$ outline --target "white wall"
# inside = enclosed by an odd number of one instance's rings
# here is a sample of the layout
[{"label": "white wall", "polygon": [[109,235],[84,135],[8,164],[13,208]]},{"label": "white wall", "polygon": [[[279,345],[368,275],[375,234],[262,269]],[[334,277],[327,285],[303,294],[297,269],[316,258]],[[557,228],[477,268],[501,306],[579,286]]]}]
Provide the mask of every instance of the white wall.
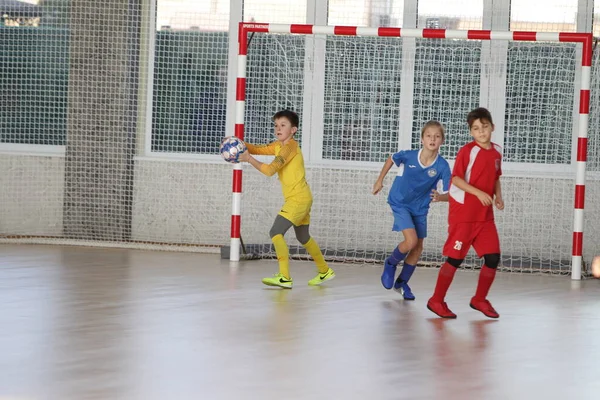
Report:
[{"label": "white wall", "polygon": [[0,235],[25,235],[48,236],[60,236],[62,232],[64,181],[64,157],[58,156],[33,156],[0,154]]},{"label": "white wall", "polygon": [[[132,241],[187,245],[229,245],[230,230],[232,169],[228,164],[199,163],[142,159],[136,162],[133,212]],[[348,250],[371,250],[381,255],[388,253],[402,237],[391,231],[392,220],[384,192],[375,197],[369,193],[379,171],[312,167],[306,171],[315,197],[312,215],[311,232],[323,248],[342,252]],[[518,257],[535,257],[570,260],[573,220],[573,180],[558,178],[529,178],[505,176],[503,182],[506,210],[496,213],[497,224],[500,232],[503,254]],[[64,158],[11,155],[0,154],[0,235],[61,236],[62,227]],[[242,236],[246,243],[269,244],[268,231],[282,201],[279,184],[276,177],[267,178],[250,168],[245,168],[243,181]],[[585,260],[589,262],[594,254],[600,253],[600,229],[595,222],[600,214],[600,204],[594,200],[600,195],[600,182],[589,181],[586,188]],[[446,237],[447,204],[433,204],[429,219],[429,236],[426,242],[426,260],[438,260]],[[292,247],[297,244],[290,231],[287,236]],[[395,174],[391,170],[386,188]]]}]

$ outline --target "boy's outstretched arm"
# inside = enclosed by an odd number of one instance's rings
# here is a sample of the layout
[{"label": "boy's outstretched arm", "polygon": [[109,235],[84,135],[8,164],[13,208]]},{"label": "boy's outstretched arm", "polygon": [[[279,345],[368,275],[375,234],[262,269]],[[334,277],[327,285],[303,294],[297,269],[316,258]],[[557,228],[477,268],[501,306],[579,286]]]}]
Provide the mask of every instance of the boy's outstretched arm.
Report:
[{"label": "boy's outstretched arm", "polygon": [[452,177],[452,184],[453,184],[460,189],[477,197],[484,206],[490,206],[493,202],[492,198],[488,194],[466,182],[463,178],[456,176]]},{"label": "boy's outstretched arm", "polygon": [[504,208],[504,203],[503,199],[502,194],[500,179],[498,179],[497,181],[496,179],[495,190],[495,197],[494,202],[498,210],[503,210]]},{"label": "boy's outstretched arm", "polygon": [[264,164],[251,156],[252,154],[259,155],[275,155],[275,147],[273,143],[265,145],[254,145],[249,143],[245,143],[247,150],[239,155],[238,160],[241,162],[247,162],[254,166],[257,170],[261,171],[261,166]]},{"label": "boy's outstretched arm", "polygon": [[372,192],[374,195],[378,193],[382,190],[383,186],[383,181],[385,177],[391,168],[394,164],[394,160],[393,162],[391,155],[385,162],[380,173],[378,178],[373,187]]},{"label": "boy's outstretched arm", "polygon": [[239,162],[247,162],[249,163],[258,170],[260,171],[261,167],[264,163],[261,162],[257,160],[251,155],[250,151],[246,151],[248,152],[241,153],[238,158]]},{"label": "boy's outstretched arm", "polygon": [[[239,161],[251,163],[250,164],[266,176],[272,176],[282,168],[296,155],[297,149],[297,143],[289,143],[282,147],[279,153],[270,164],[260,162],[250,155],[250,151],[241,153],[239,157]],[[259,153],[263,155],[267,153]]]},{"label": "boy's outstretched arm", "polygon": [[268,144],[264,145],[254,145],[249,143],[245,143],[249,153],[255,155],[275,155],[275,147],[273,143]]}]

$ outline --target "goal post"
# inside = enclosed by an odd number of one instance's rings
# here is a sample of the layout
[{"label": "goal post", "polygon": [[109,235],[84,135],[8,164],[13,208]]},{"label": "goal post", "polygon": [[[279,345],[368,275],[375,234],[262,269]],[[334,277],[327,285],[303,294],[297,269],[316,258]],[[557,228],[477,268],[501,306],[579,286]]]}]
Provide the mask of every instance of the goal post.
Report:
[{"label": "goal post", "polygon": [[[333,36],[432,39],[443,40],[454,39],[484,41],[545,42],[581,44],[581,60],[574,61],[580,77],[575,83],[579,96],[573,100],[579,104],[578,121],[572,120],[578,129],[573,132],[576,149],[573,221],[570,272],[572,280],[581,280],[582,270],[585,187],[587,152],[587,146],[593,37],[591,33],[549,32],[533,32],[478,30],[422,29],[409,29],[389,27],[325,26],[295,24],[239,23],[235,117],[235,136],[244,140],[245,132],[246,93],[247,85],[246,76],[249,34],[258,33],[292,35],[323,35],[329,37]],[[240,261],[241,230],[242,176],[242,164],[234,164],[233,172],[230,261]]]}]

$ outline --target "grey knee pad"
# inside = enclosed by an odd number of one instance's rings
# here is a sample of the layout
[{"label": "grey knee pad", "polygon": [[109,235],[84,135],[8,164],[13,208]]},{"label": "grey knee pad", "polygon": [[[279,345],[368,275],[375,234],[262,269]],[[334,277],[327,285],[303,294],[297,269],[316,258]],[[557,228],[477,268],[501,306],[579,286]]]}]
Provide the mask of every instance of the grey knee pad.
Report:
[{"label": "grey knee pad", "polygon": [[302,225],[300,226],[294,226],[294,228],[297,240],[303,245],[305,245],[310,239],[309,229],[309,225]]},{"label": "grey knee pad", "polygon": [[269,233],[271,238],[279,234],[284,235],[289,229],[289,228],[293,225],[291,221],[288,220],[280,215],[277,215]]}]

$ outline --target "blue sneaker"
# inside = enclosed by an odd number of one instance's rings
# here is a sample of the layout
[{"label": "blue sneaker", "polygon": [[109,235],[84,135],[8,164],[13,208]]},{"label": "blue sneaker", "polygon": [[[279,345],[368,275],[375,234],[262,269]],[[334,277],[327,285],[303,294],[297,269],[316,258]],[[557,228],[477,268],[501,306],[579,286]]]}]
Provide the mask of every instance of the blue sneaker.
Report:
[{"label": "blue sneaker", "polygon": [[387,259],[385,260],[384,269],[381,278],[381,282],[384,287],[384,288],[389,289],[387,290],[392,289],[392,288],[394,284],[395,275],[397,267],[390,264],[389,263]]},{"label": "blue sneaker", "polygon": [[394,290],[401,294],[405,300],[415,300],[415,297],[412,292],[411,289],[407,283],[403,281],[399,277],[396,281],[394,285]]}]

